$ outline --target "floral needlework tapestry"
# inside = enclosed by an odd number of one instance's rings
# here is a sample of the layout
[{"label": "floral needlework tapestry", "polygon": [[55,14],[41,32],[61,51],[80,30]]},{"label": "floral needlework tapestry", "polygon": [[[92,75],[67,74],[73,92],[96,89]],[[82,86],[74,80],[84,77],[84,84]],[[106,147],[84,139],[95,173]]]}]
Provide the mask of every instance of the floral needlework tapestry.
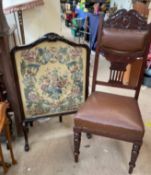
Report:
[{"label": "floral needlework tapestry", "polygon": [[45,41],[29,49],[25,49],[19,50],[15,52],[15,61],[17,72],[22,101],[24,112],[26,118],[44,116],[62,113],[66,113],[76,111],[79,107],[85,100],[86,78],[86,74],[87,54],[86,49],[81,47],[75,47],[61,41],[52,42]]}]

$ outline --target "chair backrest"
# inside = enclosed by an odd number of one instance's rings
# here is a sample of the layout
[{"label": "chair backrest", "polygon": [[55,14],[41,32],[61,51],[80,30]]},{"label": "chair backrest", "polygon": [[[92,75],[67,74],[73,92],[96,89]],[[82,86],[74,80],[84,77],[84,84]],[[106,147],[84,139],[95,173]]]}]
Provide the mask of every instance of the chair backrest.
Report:
[{"label": "chair backrest", "polygon": [[[138,99],[140,89],[143,78],[144,71],[146,63],[146,58],[149,50],[149,46],[151,38],[151,25],[148,25],[145,19],[134,10],[127,11],[124,9],[118,11],[114,14],[104,23],[103,20],[100,16],[100,24],[98,32],[97,41],[97,45],[95,58],[93,78],[92,88],[92,92],[96,90],[96,85],[102,85],[122,88],[131,89],[135,90],[135,98]],[[123,85],[123,79],[126,68],[127,65],[135,61],[138,57],[142,59],[142,64],[139,76],[139,79],[135,87],[128,85]],[[99,59],[100,52],[102,52],[105,57],[110,63],[110,74],[108,82],[100,81],[97,80],[97,76]]]}]

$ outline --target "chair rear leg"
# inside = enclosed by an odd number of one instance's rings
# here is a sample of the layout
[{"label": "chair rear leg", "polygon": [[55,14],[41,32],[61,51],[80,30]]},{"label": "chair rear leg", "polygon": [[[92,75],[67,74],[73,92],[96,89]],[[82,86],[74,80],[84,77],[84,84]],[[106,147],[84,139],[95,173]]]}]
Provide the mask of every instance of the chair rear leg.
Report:
[{"label": "chair rear leg", "polygon": [[79,158],[80,150],[79,152],[81,140],[81,131],[79,131],[79,130],[74,128],[74,156],[75,162],[78,162]]},{"label": "chair rear leg", "polygon": [[90,133],[86,133],[87,138],[90,139],[92,138],[92,134]]},{"label": "chair rear leg", "polygon": [[11,139],[9,127],[8,122],[5,127],[5,132],[8,144],[9,148],[12,161],[12,163],[14,166],[17,162],[14,157],[13,151],[11,143]]},{"label": "chair rear leg", "polygon": [[4,160],[2,149],[1,145],[1,141],[0,144],[0,157],[1,161],[0,164],[2,165],[4,173],[7,173],[8,169],[8,168]]},{"label": "chair rear leg", "polygon": [[59,122],[62,123],[63,119],[62,115],[60,115],[59,118]]},{"label": "chair rear leg", "polygon": [[143,143],[139,144],[134,143],[132,149],[131,155],[131,159],[129,163],[129,174],[131,174],[132,173],[135,166],[136,161],[139,154],[139,152],[142,144]]}]

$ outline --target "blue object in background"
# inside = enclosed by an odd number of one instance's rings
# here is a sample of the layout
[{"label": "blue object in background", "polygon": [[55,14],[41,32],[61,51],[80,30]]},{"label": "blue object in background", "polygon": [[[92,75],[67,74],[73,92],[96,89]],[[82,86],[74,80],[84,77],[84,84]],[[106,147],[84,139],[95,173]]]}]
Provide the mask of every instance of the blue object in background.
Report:
[{"label": "blue object in background", "polygon": [[95,50],[96,46],[96,41],[98,29],[99,23],[99,19],[100,15],[96,15],[96,14],[89,13],[88,15],[89,19],[89,27],[90,39],[89,37],[90,43],[90,48],[91,50]]},{"label": "blue object in background", "polygon": [[148,87],[151,87],[151,68],[147,68],[149,69],[145,69],[144,80],[143,79],[143,84]]},{"label": "blue object in background", "polygon": [[85,19],[87,17],[88,13],[83,11],[82,9],[77,9],[76,7],[75,11],[77,14],[77,18],[80,18]]},{"label": "blue object in background", "polygon": [[97,30],[98,32],[99,21],[100,15],[95,14],[91,13],[85,12],[81,9],[77,9],[76,7],[75,12],[77,13],[77,17],[75,18],[79,18],[83,20],[83,26],[84,24],[84,19],[85,21],[86,17],[89,17],[89,31],[90,35],[89,36],[90,48],[91,50],[95,50],[96,46]]}]

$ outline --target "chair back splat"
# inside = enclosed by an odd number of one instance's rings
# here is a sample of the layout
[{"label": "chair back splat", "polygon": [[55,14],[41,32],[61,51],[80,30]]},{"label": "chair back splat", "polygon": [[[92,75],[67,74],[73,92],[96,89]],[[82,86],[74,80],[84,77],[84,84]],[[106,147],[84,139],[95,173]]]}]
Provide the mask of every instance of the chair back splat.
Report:
[{"label": "chair back splat", "polygon": [[[124,8],[110,17],[107,21],[103,23],[103,20],[100,16],[100,22],[98,35],[96,52],[93,78],[92,91],[95,91],[96,85],[101,85],[131,89],[135,90],[135,98],[138,99],[138,97],[143,77],[145,65],[146,65],[146,59],[148,52],[150,42],[151,34],[151,24],[148,25],[144,18],[138,14],[135,10],[126,11]],[[138,81],[137,82],[136,86],[126,85],[123,84],[123,80],[124,74],[126,70],[127,65],[133,63],[138,58],[143,59]],[[99,57],[100,52],[102,52],[107,60],[110,62],[110,74],[108,82],[98,81],[97,76],[98,69]]]}]

